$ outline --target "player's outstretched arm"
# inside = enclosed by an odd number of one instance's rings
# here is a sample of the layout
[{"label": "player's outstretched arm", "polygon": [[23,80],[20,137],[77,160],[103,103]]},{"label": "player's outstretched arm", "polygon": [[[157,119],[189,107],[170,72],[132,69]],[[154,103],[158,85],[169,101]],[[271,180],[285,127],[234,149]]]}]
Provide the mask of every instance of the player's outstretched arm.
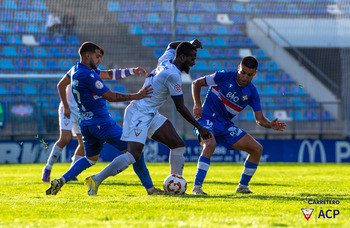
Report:
[{"label": "player's outstretched arm", "polygon": [[207,85],[205,81],[205,77],[201,77],[192,82],[192,96],[194,104],[193,109],[193,113],[196,119],[197,117],[197,119],[201,118],[202,106],[201,96],[200,95],[202,86],[207,86]]},{"label": "player's outstretched arm", "polygon": [[150,97],[153,92],[153,88],[150,88],[151,85],[149,85],[145,87],[140,89],[137,93],[127,94],[120,93],[116,92],[112,92],[111,90],[109,90],[101,96],[110,102],[119,102],[126,101],[137,100],[145,98]]},{"label": "player's outstretched arm", "polygon": [[141,67],[136,67],[136,68],[118,69],[102,70],[99,75],[101,79],[106,80],[118,80],[136,74],[140,76],[143,74],[146,76],[147,76],[147,74],[146,70]]},{"label": "player's outstretched arm", "polygon": [[67,101],[66,91],[66,87],[71,83],[71,79],[66,75],[58,82],[57,87],[60,99],[61,99],[64,109],[64,116],[68,117],[69,119],[71,111]]},{"label": "player's outstretched arm", "polygon": [[254,114],[257,124],[263,127],[267,128],[271,128],[278,131],[284,131],[287,125],[286,123],[282,122],[278,122],[278,118],[275,119],[271,121],[267,118],[264,116],[262,111],[256,111],[258,112],[254,112]]},{"label": "player's outstretched arm", "polygon": [[172,97],[176,107],[176,109],[185,119],[195,127],[197,128],[200,134],[203,139],[208,139],[212,137],[211,132],[207,129],[200,125],[196,119],[192,116],[190,112],[184,104],[184,101],[182,96],[180,97]]}]

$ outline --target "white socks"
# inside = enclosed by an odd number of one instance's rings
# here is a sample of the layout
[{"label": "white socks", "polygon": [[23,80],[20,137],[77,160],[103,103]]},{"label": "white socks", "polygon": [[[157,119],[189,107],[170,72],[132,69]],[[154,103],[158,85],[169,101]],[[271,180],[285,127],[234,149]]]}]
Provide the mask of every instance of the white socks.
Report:
[{"label": "white socks", "polygon": [[178,147],[180,148],[171,149],[170,152],[169,159],[170,169],[170,173],[172,174],[176,174],[182,176],[183,172],[184,165],[185,159],[184,157],[185,147]]},{"label": "white socks", "polygon": [[55,143],[54,147],[53,147],[50,155],[47,162],[46,169],[50,169],[51,170],[53,165],[57,160],[61,154],[63,149],[63,148],[58,147]]},{"label": "white socks", "polygon": [[72,162],[70,167],[72,167],[76,161],[77,161],[81,158],[84,157],[79,155],[74,155],[72,158]]}]

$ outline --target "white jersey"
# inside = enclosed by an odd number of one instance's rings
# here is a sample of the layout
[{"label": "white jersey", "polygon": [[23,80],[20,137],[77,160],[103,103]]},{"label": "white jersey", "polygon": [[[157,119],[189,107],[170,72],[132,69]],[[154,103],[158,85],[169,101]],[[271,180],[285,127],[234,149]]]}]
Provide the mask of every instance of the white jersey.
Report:
[{"label": "white jersey", "polygon": [[145,79],[144,87],[150,85],[153,90],[152,97],[139,100],[132,101],[131,103],[144,113],[157,113],[159,109],[168,99],[169,95],[173,97],[179,96],[183,96],[182,85],[181,72],[176,65],[173,64],[168,60],[174,57],[175,49],[168,49],[163,56],[159,58],[158,65],[156,69]]},{"label": "white jersey", "polygon": [[[66,99],[69,106],[71,110],[71,112],[77,112],[78,108],[77,104],[72,93],[71,83],[66,88]],[[72,70],[73,72],[74,67],[72,67],[66,74],[67,77],[71,78]],[[62,100],[60,103],[60,107],[64,106],[63,105]]]}]

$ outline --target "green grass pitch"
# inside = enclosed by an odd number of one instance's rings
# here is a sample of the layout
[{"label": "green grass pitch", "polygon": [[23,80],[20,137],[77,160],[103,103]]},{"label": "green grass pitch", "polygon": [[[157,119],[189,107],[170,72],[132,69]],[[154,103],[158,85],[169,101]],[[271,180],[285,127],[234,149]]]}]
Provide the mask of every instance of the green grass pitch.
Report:
[{"label": "green grass pitch", "polygon": [[[238,194],[234,192],[242,171],[242,164],[228,163],[212,163],[205,182],[204,189],[208,194],[207,196],[187,195],[179,196],[148,196],[131,167],[115,177],[110,177],[101,185],[97,196],[92,197],[87,195],[86,188],[83,184],[84,177],[94,174],[102,169],[107,163],[100,163],[85,171],[78,177],[79,181],[66,184],[56,196],[46,196],[45,191],[50,184],[41,182],[41,171],[43,164],[0,165],[1,176],[0,181],[0,227],[150,227],[329,227],[349,227],[350,221],[350,164],[297,164],[269,163],[261,164],[251,182],[250,187],[254,194]],[[149,163],[148,167],[156,187],[162,187],[162,183],[169,172],[169,165],[165,163]],[[185,163],[184,176],[188,183],[187,193],[191,193],[196,169],[196,163]],[[69,164],[57,164],[53,167],[51,178],[57,178],[69,168]],[[307,204],[310,199],[314,202],[325,200],[338,200],[338,204]],[[309,220],[305,219],[301,210],[308,207],[314,210]],[[333,215],[336,210],[340,213],[334,217]]]}]

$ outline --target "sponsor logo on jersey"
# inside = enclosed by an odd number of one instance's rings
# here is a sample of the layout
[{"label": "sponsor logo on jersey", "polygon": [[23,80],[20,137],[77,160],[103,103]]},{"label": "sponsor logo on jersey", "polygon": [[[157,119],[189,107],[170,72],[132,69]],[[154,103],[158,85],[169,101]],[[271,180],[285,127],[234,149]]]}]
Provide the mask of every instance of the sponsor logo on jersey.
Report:
[{"label": "sponsor logo on jersey", "polygon": [[98,94],[92,93],[93,98],[96,100],[100,98],[101,98],[103,97],[96,95]]},{"label": "sponsor logo on jersey", "polygon": [[180,93],[182,90],[180,85],[178,84],[177,83],[174,87],[175,92]]},{"label": "sponsor logo on jersey", "polygon": [[98,89],[102,89],[104,86],[102,82],[100,81],[96,81],[95,83],[95,87]]},{"label": "sponsor logo on jersey", "polygon": [[93,115],[93,113],[91,112],[83,112],[85,113],[80,113],[80,120],[88,120],[92,119]]}]

